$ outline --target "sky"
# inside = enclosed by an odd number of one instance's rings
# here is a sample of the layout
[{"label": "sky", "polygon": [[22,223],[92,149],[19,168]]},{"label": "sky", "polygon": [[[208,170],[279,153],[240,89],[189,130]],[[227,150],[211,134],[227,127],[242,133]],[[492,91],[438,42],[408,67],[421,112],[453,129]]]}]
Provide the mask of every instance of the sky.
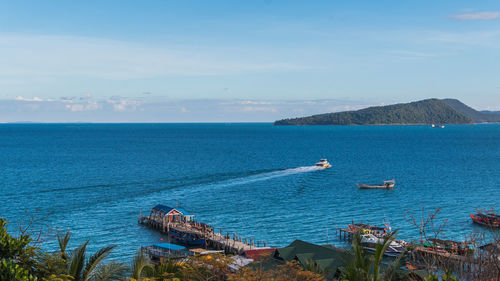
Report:
[{"label": "sky", "polygon": [[500,5],[498,0],[467,1],[457,0],[428,1],[273,1],[170,1],[166,0],[122,1],[4,1],[0,0],[0,122],[32,121],[39,122],[234,122],[271,121],[278,119],[432,98],[456,98],[479,110],[500,110]]}]

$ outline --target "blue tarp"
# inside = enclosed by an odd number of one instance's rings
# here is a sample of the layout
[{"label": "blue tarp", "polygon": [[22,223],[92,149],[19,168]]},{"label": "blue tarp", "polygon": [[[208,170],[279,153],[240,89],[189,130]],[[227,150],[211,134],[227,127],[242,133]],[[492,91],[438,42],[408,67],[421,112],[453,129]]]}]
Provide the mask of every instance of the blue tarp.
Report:
[{"label": "blue tarp", "polygon": [[167,213],[174,209],[180,212],[185,216],[193,216],[185,210],[181,208],[174,208],[164,205],[159,204],[155,206],[152,208],[161,211],[165,213]]},{"label": "blue tarp", "polygon": [[161,244],[156,244],[152,246],[168,250],[182,250],[187,249],[183,246],[177,245],[176,244],[164,243],[159,243]]}]

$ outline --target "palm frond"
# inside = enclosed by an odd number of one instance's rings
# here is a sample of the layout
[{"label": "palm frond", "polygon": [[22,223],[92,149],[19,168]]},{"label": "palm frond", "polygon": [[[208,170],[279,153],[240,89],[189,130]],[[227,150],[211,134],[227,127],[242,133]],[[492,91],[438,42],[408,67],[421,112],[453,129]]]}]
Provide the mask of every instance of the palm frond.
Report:
[{"label": "palm frond", "polygon": [[89,240],[88,240],[74,250],[72,251],[70,263],[68,265],[68,273],[73,277],[75,281],[82,281],[81,276],[82,270],[85,264],[86,248],[89,242]]},{"label": "palm frond", "polygon": [[142,253],[139,249],[136,255],[133,259],[132,264],[132,275],[131,277],[137,280],[140,280],[143,275],[149,275],[147,276],[153,275],[154,271],[153,267],[147,259]]},{"label": "palm frond", "polygon": [[91,279],[93,281],[106,281],[125,280],[127,276],[128,271],[128,267],[124,263],[120,263],[115,261],[111,261],[111,262],[101,265],[96,269]]},{"label": "palm frond", "polygon": [[68,257],[68,256],[66,253],[67,246],[69,242],[71,235],[69,229],[63,237],[60,233],[58,235],[57,233],[57,238],[59,245],[61,257],[63,260],[67,261]]},{"label": "palm frond", "polygon": [[115,247],[116,249],[116,245],[112,245],[100,249],[100,250],[95,253],[89,258],[83,271],[82,280],[80,281],[87,281],[92,275],[94,271],[101,263],[111,252]]}]

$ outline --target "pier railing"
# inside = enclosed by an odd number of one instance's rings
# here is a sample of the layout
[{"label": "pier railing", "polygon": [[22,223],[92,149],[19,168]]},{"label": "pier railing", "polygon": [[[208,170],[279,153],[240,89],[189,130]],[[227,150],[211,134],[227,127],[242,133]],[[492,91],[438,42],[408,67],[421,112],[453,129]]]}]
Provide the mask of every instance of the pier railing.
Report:
[{"label": "pier railing", "polygon": [[193,220],[189,221],[168,221],[169,218],[156,216],[139,216],[139,223],[158,230],[163,233],[168,234],[169,230],[171,229],[187,233],[194,233],[205,239],[206,247],[212,249],[223,250],[227,253],[236,254],[242,254],[244,251],[249,250],[267,248],[267,243],[264,241],[257,241],[251,238],[243,238],[235,232],[223,234],[222,229],[216,233],[214,228],[206,224],[197,222]]}]

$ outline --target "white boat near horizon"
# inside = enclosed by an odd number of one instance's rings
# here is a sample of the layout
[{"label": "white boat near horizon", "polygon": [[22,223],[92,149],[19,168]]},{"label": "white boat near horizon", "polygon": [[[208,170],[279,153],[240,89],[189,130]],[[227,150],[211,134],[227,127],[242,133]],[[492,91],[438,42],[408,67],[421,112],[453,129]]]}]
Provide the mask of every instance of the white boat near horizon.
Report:
[{"label": "white boat near horizon", "polygon": [[327,168],[331,167],[331,164],[326,160],[328,159],[320,159],[320,161],[315,164],[316,167],[320,167]]}]

